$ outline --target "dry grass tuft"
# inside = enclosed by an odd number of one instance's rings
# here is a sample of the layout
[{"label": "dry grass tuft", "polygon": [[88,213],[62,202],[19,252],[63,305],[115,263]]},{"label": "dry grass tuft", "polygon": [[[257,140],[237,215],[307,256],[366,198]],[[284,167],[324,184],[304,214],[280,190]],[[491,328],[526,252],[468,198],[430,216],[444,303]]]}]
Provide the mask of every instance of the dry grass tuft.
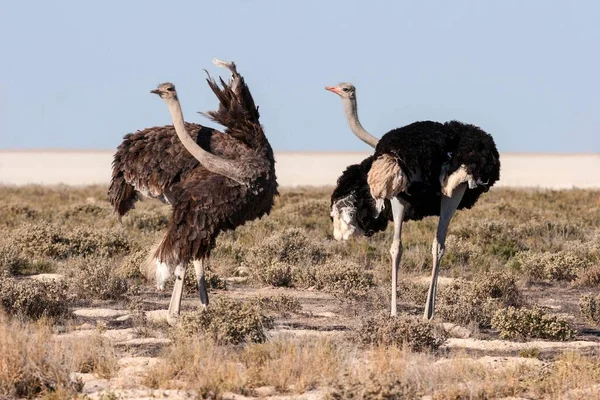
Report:
[{"label": "dry grass tuft", "polygon": [[280,392],[288,392],[292,387],[295,392],[301,393],[333,382],[340,372],[343,359],[340,355],[341,348],[331,339],[323,338],[283,338],[278,340],[246,347],[239,356],[244,367],[247,384],[252,387],[273,386]]},{"label": "dry grass tuft", "polygon": [[254,302],[244,302],[227,299],[216,299],[208,308],[189,313],[182,314],[180,327],[177,328],[181,334],[191,336],[202,334],[219,344],[237,344],[249,342],[260,343],[266,341],[266,330],[272,328],[273,320],[263,314],[260,306]]},{"label": "dry grass tuft", "polygon": [[38,395],[64,388],[74,389],[69,377],[70,370],[68,364],[64,362],[65,355],[57,344],[48,344],[48,338],[52,333],[48,325],[41,323],[34,325],[28,325],[8,318],[4,312],[0,311],[0,370],[0,395],[15,398],[40,396]]},{"label": "dry grass tuft", "polygon": [[209,339],[201,336],[183,336],[178,339],[177,344],[169,347],[165,350],[162,361],[150,369],[146,375],[143,384],[151,388],[166,388],[170,387],[187,388],[197,389],[199,398],[215,398],[226,391],[233,391],[240,392],[245,385],[245,380],[241,372],[233,350],[227,347],[219,346]]},{"label": "dry grass tuft", "polygon": [[10,318],[0,311],[0,379],[0,397],[5,396],[11,398],[34,397],[42,395],[69,398],[81,387],[70,379],[70,372],[91,372],[108,379],[117,371],[117,358],[112,348],[101,337],[55,340],[49,340],[53,333],[47,321],[41,320],[34,324],[26,323]]},{"label": "dry grass tuft", "polygon": [[524,308],[518,309],[513,307],[509,307],[497,311],[492,319],[491,324],[494,329],[498,330],[501,338],[506,339],[521,339],[535,338],[567,341],[575,337],[576,331],[572,329],[567,321],[556,316],[549,315],[537,306],[530,309]]},{"label": "dry grass tuft", "polygon": [[146,249],[142,250],[139,250],[128,255],[124,257],[116,271],[119,276],[126,279],[141,280],[146,279],[141,269],[148,256],[149,251]]},{"label": "dry grass tuft", "polygon": [[272,286],[314,288],[345,296],[358,296],[365,295],[368,289],[374,285],[373,275],[361,265],[338,256],[332,256],[324,246],[314,240],[309,238],[305,232],[294,228],[269,236],[247,252],[245,264],[255,280]]},{"label": "dry grass tuft", "polygon": [[386,314],[380,313],[373,316],[368,316],[363,318],[360,326],[355,332],[356,339],[364,344],[383,346],[393,346],[406,347],[414,351],[435,350],[445,342],[447,336],[442,327],[418,317],[405,315],[400,315],[396,317],[391,317]]}]

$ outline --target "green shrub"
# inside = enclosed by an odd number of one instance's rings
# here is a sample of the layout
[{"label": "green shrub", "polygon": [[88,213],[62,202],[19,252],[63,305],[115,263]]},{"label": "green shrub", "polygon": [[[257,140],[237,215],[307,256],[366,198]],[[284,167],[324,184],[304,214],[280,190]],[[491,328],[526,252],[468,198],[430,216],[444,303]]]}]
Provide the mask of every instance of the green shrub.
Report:
[{"label": "green shrub", "polygon": [[94,229],[79,227],[69,230],[60,228],[45,222],[35,224],[27,224],[15,230],[9,243],[20,251],[21,255],[28,258],[45,257],[60,259],[75,256],[102,256],[109,257],[126,252],[130,249],[130,243],[119,231],[107,229]]},{"label": "green shrub", "polygon": [[548,252],[538,253],[527,251],[518,253],[508,265],[513,268],[521,271],[527,275],[530,279],[539,280],[571,281],[577,278],[578,274],[590,264],[589,260],[569,251],[561,251],[554,253]]},{"label": "green shrub", "polygon": [[506,273],[488,272],[472,281],[467,281],[463,279],[458,279],[439,289],[436,313],[442,319],[462,325],[467,325],[474,322],[481,328],[489,327],[494,313],[500,308],[508,306],[520,306],[523,300],[514,277]]},{"label": "green shrub", "polygon": [[79,258],[68,261],[68,270],[69,272],[68,285],[72,292],[78,299],[85,300],[93,299],[108,300],[114,300],[122,298],[127,293],[129,286],[127,281],[115,273],[113,265],[115,264],[113,260],[107,259],[88,257],[89,258]]},{"label": "green shrub", "polygon": [[137,230],[145,232],[157,232],[166,228],[169,221],[168,215],[158,209],[152,210],[133,210],[124,221],[125,226],[132,227]]},{"label": "green shrub", "polygon": [[529,309],[524,308],[520,309],[512,307],[498,310],[493,317],[491,322],[492,328],[499,331],[500,338],[507,339],[523,339],[534,338],[558,340],[566,341],[572,339],[577,332],[570,327],[568,322],[556,316],[549,315],[540,308],[536,307]]},{"label": "green shrub", "polygon": [[525,250],[526,246],[520,239],[515,227],[506,221],[484,221],[459,227],[455,234],[458,239],[466,239],[478,243],[486,253],[490,254],[505,260],[509,259],[519,252]]},{"label": "green shrub", "polygon": [[592,266],[582,269],[577,272],[577,277],[574,283],[575,286],[582,287],[597,288],[600,284],[600,263]]},{"label": "green shrub", "polygon": [[294,286],[294,269],[302,269],[319,263],[326,259],[328,254],[323,246],[311,240],[302,230],[293,228],[278,232],[268,237],[248,250],[244,264],[249,270],[252,277],[257,281],[274,286]]},{"label": "green shrub", "polygon": [[255,300],[262,309],[266,311],[273,311],[278,312],[283,314],[296,313],[300,311],[302,307],[299,301],[295,298],[284,294],[279,295],[266,297],[257,297]]},{"label": "green shrub", "polygon": [[12,275],[19,274],[26,270],[30,268],[30,261],[24,257],[22,257],[18,249],[14,247],[3,244],[0,244],[0,272],[6,271]]},{"label": "green shrub", "polygon": [[69,206],[59,214],[63,219],[73,219],[77,220],[86,219],[99,219],[102,217],[107,217],[111,215],[112,211],[108,206],[109,205],[103,206],[97,204],[87,203],[82,203],[78,204],[74,204]]},{"label": "green shrub", "polygon": [[313,267],[307,270],[299,270],[309,276],[304,278],[304,287],[313,286],[320,290],[322,290],[345,297],[349,297],[364,296],[370,288],[374,285],[373,274],[369,271],[365,271],[365,267],[354,262],[337,257],[332,257],[323,264]]},{"label": "green shrub", "polygon": [[70,300],[66,284],[61,281],[41,281],[30,279],[20,279],[12,278],[6,271],[0,274],[0,303],[7,314],[24,316],[33,319],[37,319],[43,317],[48,317],[53,318],[66,316],[69,313],[68,304]]},{"label": "green shrub", "polygon": [[272,328],[273,320],[263,314],[260,306],[255,302],[244,302],[227,299],[216,299],[205,309],[200,309],[195,312],[182,314],[179,329],[184,335],[192,335],[203,334],[221,344],[238,344],[246,342],[263,343],[266,339],[266,330]]},{"label": "green shrub", "polygon": [[124,257],[119,266],[117,270],[118,275],[123,278],[130,279],[145,279],[144,275],[141,270],[141,266],[143,266],[148,256],[149,251],[146,249],[136,251]]},{"label": "green shrub", "polygon": [[370,345],[399,346],[405,346],[414,351],[431,350],[435,350],[445,342],[447,335],[442,327],[418,317],[406,315],[400,315],[396,317],[391,317],[387,314],[380,313],[365,317],[361,321],[360,327],[355,332],[355,336],[359,342]]},{"label": "green shrub", "polygon": [[579,305],[582,317],[589,323],[595,326],[600,326],[600,295],[594,297],[590,295],[585,295],[580,298]]}]

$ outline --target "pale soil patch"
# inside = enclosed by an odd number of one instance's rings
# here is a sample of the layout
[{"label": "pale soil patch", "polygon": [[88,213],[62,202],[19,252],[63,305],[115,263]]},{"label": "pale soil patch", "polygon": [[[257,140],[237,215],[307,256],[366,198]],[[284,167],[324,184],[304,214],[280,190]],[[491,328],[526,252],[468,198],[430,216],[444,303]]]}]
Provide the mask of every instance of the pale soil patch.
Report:
[{"label": "pale soil patch", "polygon": [[525,342],[514,342],[502,340],[483,340],[471,338],[462,339],[460,338],[449,338],[442,348],[451,349],[476,350],[480,351],[501,352],[517,352],[520,350],[532,349],[560,351],[576,350],[581,351],[587,350],[600,349],[600,342],[584,341],[560,342],[533,340]]}]

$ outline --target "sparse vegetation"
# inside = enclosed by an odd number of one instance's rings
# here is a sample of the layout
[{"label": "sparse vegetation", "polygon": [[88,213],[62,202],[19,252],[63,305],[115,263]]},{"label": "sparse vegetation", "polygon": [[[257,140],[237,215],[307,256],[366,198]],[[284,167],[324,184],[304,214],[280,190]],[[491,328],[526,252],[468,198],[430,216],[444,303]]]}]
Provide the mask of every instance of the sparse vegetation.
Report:
[{"label": "sparse vegetation", "polygon": [[69,399],[81,387],[69,377],[72,372],[86,372],[95,373],[102,377],[111,377],[117,369],[117,359],[113,348],[105,341],[98,337],[55,340],[51,340],[53,332],[48,321],[41,320],[35,323],[26,323],[10,317],[0,310],[0,379],[0,398],[29,398],[45,395],[60,394]]},{"label": "sparse vegetation", "polygon": [[[164,310],[169,292],[159,294],[140,269],[150,249],[162,235],[170,208],[154,201],[141,201],[120,225],[106,199],[106,187],[97,186],[81,188],[29,186],[4,188],[0,193],[0,397],[42,397],[48,399],[74,397],[83,384],[71,381],[70,372],[92,373],[98,378],[122,377],[118,358],[130,355],[157,355],[157,346],[116,345],[111,337],[115,328],[142,341],[169,337],[177,340],[164,345],[159,363],[149,368],[142,384],[155,388],[191,389],[198,398],[217,398],[226,391],[260,397],[264,385],[274,394],[295,394],[327,386],[329,398],[496,398],[500,397],[567,398],[567,391],[582,390],[571,398],[594,397],[596,392],[584,392],[600,383],[598,357],[549,351],[541,344],[512,351],[509,358],[494,358],[497,353],[448,351],[452,342],[438,324],[448,322],[473,328],[475,337],[484,338],[567,340],[574,338],[589,339],[600,324],[597,294],[581,296],[583,288],[596,288],[600,282],[600,191],[584,190],[552,191],[495,189],[483,196],[474,209],[457,212],[451,226],[442,263],[435,318],[431,323],[421,320],[431,265],[431,242],[437,221],[434,217],[405,224],[399,294],[400,316],[389,318],[390,259],[390,231],[341,243],[332,240],[328,188],[283,190],[271,215],[220,235],[207,272],[208,286],[214,290],[207,311],[192,310],[197,301],[193,266],[188,269],[181,327],[172,329],[147,311]],[[69,317],[72,307],[114,307],[131,313],[121,318],[96,319],[96,329],[89,317]],[[55,340],[57,333],[74,329],[94,329],[92,337]],[[59,273],[40,281],[27,276],[40,273]],[[119,396],[107,390],[104,399]]]}]

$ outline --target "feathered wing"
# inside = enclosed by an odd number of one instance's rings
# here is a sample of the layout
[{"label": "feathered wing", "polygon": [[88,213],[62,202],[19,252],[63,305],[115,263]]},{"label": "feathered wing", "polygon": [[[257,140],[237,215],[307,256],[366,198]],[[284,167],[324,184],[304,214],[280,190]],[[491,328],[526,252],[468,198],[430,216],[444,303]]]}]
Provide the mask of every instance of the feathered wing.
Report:
[{"label": "feathered wing", "polygon": [[166,234],[155,253],[155,258],[171,266],[175,266],[193,259],[199,259],[209,256],[218,232],[235,228],[240,221],[234,218],[243,208],[247,190],[245,186],[241,185],[230,179],[213,173],[199,166],[183,181],[170,188],[168,195],[174,199],[172,214]]},{"label": "feathered wing", "polygon": [[219,77],[220,85],[209,75],[207,79],[207,83],[216,96],[219,101],[219,106],[217,110],[207,112],[202,114],[227,128],[225,132],[229,134],[254,149],[268,144],[261,125],[259,121],[260,114],[249,89],[242,76],[236,75],[230,84],[227,84]]},{"label": "feathered wing", "polygon": [[440,178],[442,182],[442,192],[448,195],[459,184],[468,182],[468,189],[460,202],[459,209],[472,207],[482,193],[486,192],[500,179],[500,157],[492,136],[476,126],[455,121],[451,121],[444,124],[446,129],[458,138],[448,163]]},{"label": "feathered wing", "polygon": [[[133,209],[138,198],[137,191],[145,195],[167,201],[166,194],[166,189],[186,178],[185,177],[200,164],[184,147],[179,140],[172,125],[150,128],[131,134],[126,135],[114,156],[112,166],[112,177],[108,192],[109,200],[120,217],[126,214],[129,210]],[[225,133],[197,124],[186,123],[186,128],[191,137],[204,149],[227,159],[234,159],[242,152],[246,151],[247,146]]]}]

